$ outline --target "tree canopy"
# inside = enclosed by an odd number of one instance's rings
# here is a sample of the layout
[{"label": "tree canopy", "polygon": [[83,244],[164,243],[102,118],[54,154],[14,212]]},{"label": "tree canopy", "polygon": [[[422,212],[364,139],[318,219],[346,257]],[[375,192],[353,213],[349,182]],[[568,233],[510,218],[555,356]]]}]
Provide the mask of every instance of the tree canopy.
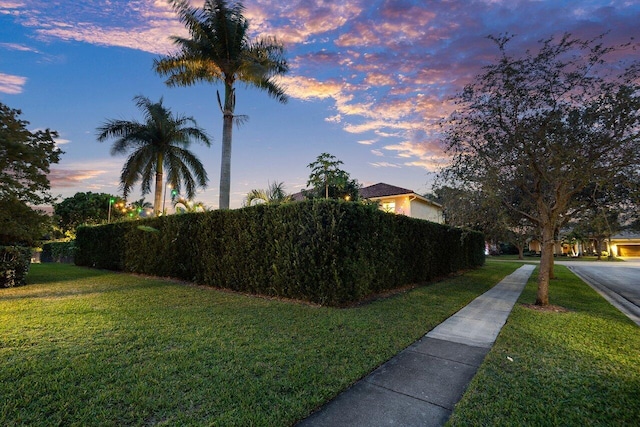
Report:
[{"label": "tree canopy", "polygon": [[105,193],[79,192],[70,197],[66,198],[58,203],[54,204],[54,212],[56,216],[57,225],[64,231],[74,231],[80,224],[96,224],[107,223],[110,214],[111,220],[120,219],[123,215],[121,209],[118,209],[119,205],[124,205],[124,201],[118,197]]},{"label": "tree canopy", "polygon": [[454,159],[439,177],[452,185],[476,189],[499,200],[502,206],[529,220],[540,230],[543,245],[536,303],[542,305],[549,304],[548,290],[549,279],[553,272],[553,249],[557,230],[582,208],[578,195],[596,178],[604,182],[624,182],[627,176],[635,174],[640,163],[640,141],[638,135],[640,120],[640,89],[637,84],[640,71],[638,62],[616,60],[629,46],[604,46],[603,36],[589,40],[581,40],[565,33],[562,37],[542,40],[537,50],[512,55],[509,50],[510,36],[492,37],[499,50],[499,59],[483,71],[457,98],[458,108],[450,117],[445,128],[446,141]]},{"label": "tree canopy", "polygon": [[50,129],[33,131],[28,130],[29,122],[19,118],[22,112],[0,103],[0,206],[0,244],[31,244],[42,236],[49,218],[42,212],[31,207],[51,202],[49,174],[51,164],[58,162],[62,153],[53,140],[58,134]]},{"label": "tree canopy", "polygon": [[357,180],[351,178],[348,172],[339,168],[344,163],[329,153],[321,153],[316,160],[308,165],[311,171],[307,184],[311,189],[304,192],[306,198],[323,198],[342,199],[355,201],[359,199],[359,193],[360,185]]}]

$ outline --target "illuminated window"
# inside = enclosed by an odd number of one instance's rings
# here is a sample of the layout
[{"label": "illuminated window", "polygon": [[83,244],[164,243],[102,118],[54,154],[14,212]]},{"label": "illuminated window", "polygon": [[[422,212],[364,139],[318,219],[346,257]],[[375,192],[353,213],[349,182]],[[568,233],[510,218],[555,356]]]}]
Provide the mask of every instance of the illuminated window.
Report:
[{"label": "illuminated window", "polygon": [[382,210],[389,213],[395,213],[395,202],[393,201],[391,202],[383,202],[382,205]]}]

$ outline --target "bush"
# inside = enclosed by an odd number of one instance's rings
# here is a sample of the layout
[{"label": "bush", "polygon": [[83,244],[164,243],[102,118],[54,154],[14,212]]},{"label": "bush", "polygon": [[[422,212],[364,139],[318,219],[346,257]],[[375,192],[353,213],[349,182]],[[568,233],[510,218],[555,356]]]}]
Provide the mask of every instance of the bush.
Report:
[{"label": "bush", "polygon": [[26,283],[26,276],[29,269],[31,258],[31,249],[27,247],[13,246],[0,246],[0,287],[4,288],[25,285]]},{"label": "bush", "polygon": [[76,264],[81,265],[177,278],[238,291],[306,300],[322,304],[337,305],[355,302],[375,293],[425,281],[465,268],[479,266],[484,263],[484,243],[482,234],[415,219],[381,212],[376,206],[327,200],[312,200],[279,205],[260,205],[237,210],[227,210],[160,217],[140,221],[79,228],[76,241]]},{"label": "bush", "polygon": [[40,262],[74,263],[75,247],[75,241],[65,241],[63,242],[49,242],[42,245],[42,252],[40,256]]}]

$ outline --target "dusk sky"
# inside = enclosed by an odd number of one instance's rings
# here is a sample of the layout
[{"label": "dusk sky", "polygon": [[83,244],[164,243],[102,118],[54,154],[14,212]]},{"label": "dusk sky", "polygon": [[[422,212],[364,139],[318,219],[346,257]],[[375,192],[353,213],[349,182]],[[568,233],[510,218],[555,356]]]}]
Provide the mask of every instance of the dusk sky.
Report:
[{"label": "dusk sky", "polygon": [[[274,35],[285,45],[291,70],[283,81],[291,100],[281,105],[262,92],[238,84],[236,113],[249,115],[249,121],[233,133],[231,207],[240,207],[247,192],[255,188],[266,188],[269,182],[284,182],[287,192],[297,192],[307,184],[308,164],[325,151],[344,161],[343,168],[364,185],[383,182],[422,193],[430,191],[435,170],[446,161],[436,123],[453,109],[451,97],[497,56],[497,48],[486,36],[507,33],[518,35],[510,47],[514,54],[536,46],[539,39],[568,32],[585,39],[610,31],[605,41],[611,44],[640,40],[640,1],[575,0],[528,1],[510,0],[446,1],[311,0],[245,0],[244,4],[252,35]],[[0,102],[24,112],[21,118],[31,123],[31,130],[49,128],[59,132],[58,144],[65,153],[50,175],[53,196],[69,197],[81,190],[119,194],[119,174],[126,157],[111,157],[110,142],[97,143],[95,129],[108,119],[143,119],[132,98],[141,94],[155,101],[164,96],[164,105],[176,113],[192,116],[213,138],[212,147],[192,146],[209,173],[209,184],[195,199],[217,209],[222,131],[222,118],[216,101],[216,90],[224,91],[221,85],[200,84],[186,88],[168,88],[152,68],[153,59],[173,51],[170,35],[187,35],[165,0],[0,0]],[[139,199],[139,186],[129,199]],[[640,56],[640,51],[628,50],[627,55]]]}]

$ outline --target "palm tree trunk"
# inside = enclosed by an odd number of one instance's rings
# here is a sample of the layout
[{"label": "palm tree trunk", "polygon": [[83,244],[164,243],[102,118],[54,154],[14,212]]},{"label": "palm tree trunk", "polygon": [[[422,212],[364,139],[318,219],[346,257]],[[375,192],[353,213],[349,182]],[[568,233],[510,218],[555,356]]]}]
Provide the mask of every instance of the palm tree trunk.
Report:
[{"label": "palm tree trunk", "polygon": [[230,200],[231,157],[232,139],[232,134],[235,103],[233,99],[234,95],[232,85],[229,83],[225,82],[225,102],[223,114],[223,126],[222,149],[219,200],[219,209],[229,209]]},{"label": "palm tree trunk", "polygon": [[163,183],[163,156],[160,152],[158,155],[156,167],[155,194],[154,192],[154,211],[156,216],[162,213],[161,209],[162,209]]}]

